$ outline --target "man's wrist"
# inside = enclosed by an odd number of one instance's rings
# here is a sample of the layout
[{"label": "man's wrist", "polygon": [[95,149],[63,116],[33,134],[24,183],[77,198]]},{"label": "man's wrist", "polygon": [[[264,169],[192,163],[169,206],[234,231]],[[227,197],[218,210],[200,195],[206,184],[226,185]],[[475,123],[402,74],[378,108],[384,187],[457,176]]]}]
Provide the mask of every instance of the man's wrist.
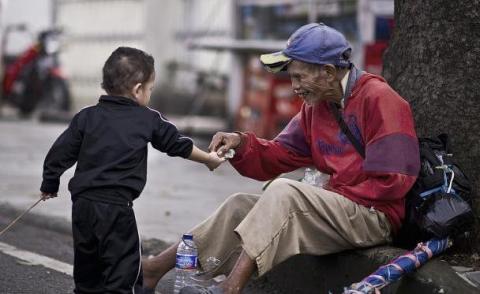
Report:
[{"label": "man's wrist", "polygon": [[234,148],[235,152],[235,153],[234,159],[238,159],[242,156],[240,155],[243,154],[247,148],[249,139],[248,137],[249,137],[248,133],[240,132],[237,131],[233,133],[235,133],[239,135],[240,141],[238,145]]},{"label": "man's wrist", "polygon": [[239,139],[239,143],[238,144],[234,149],[236,150],[241,149],[241,148],[244,144],[246,140],[246,138],[244,137],[248,136],[244,133],[239,131],[234,131],[233,133],[238,135]]}]

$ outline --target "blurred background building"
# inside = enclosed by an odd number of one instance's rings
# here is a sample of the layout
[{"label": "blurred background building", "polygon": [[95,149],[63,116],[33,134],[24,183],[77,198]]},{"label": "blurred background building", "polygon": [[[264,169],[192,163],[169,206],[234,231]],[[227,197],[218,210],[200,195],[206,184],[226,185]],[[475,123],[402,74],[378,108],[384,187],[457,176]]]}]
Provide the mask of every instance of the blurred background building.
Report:
[{"label": "blurred background building", "polygon": [[288,76],[267,74],[258,63],[258,54],[282,49],[289,35],[299,27],[309,22],[323,22],[343,32],[352,44],[354,49],[353,59],[357,66],[373,73],[380,73],[382,66],[382,54],[387,44],[393,24],[393,0],[1,0],[1,23],[3,32],[9,25],[23,23],[28,26],[28,30],[9,35],[3,54],[15,55],[24,50],[41,30],[52,27],[59,27],[64,32],[60,59],[69,82],[75,110],[93,103],[102,92],[100,87],[102,66],[109,54],[119,46],[134,46],[150,52],[155,57],[157,76],[156,88],[152,101],[152,106],[167,114],[173,115],[211,117],[219,119],[234,128],[254,131],[260,136],[273,137],[299,109],[301,101],[293,96]]}]

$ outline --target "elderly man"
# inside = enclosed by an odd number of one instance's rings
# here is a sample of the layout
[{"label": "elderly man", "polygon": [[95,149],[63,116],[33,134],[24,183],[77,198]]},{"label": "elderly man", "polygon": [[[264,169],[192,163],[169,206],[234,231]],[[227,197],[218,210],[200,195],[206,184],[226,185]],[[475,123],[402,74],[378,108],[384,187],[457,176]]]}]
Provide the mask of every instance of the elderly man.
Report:
[{"label": "elderly man", "polygon": [[[324,255],[349,249],[372,246],[389,242],[393,233],[398,230],[404,215],[404,197],[414,182],[419,169],[418,145],[409,104],[390,88],[383,78],[360,71],[350,61],[351,47],[341,33],[323,24],[309,24],[298,29],[288,40],[286,50],[260,57],[267,70],[274,72],[288,70],[294,92],[304,100],[301,110],[275,139],[270,141],[258,138],[253,133],[216,133],[209,147],[220,154],[233,147],[237,154],[229,161],[242,175],[259,180],[269,180],[283,173],[307,166],[314,166],[331,177],[324,188],[286,179],[277,179],[260,195],[234,194],[223,203],[214,214],[192,230],[198,248],[200,264],[204,264],[209,256],[214,256],[222,261],[215,273],[228,273],[227,279],[218,285],[206,288],[196,286],[183,288],[181,293],[240,293],[254,271],[261,276],[278,264],[296,254]],[[158,281],[175,263],[176,244],[144,264],[146,287],[154,287]]]}]

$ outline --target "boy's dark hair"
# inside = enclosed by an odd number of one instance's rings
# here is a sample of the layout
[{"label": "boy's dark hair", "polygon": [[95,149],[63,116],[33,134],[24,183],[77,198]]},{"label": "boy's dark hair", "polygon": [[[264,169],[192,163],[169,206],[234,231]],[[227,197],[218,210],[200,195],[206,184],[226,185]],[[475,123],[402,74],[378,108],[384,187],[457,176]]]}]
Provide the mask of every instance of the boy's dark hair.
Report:
[{"label": "boy's dark hair", "polygon": [[139,49],[128,47],[119,47],[111,54],[105,63],[103,69],[103,76],[102,87],[109,95],[124,95],[130,92],[133,87],[138,83],[146,83],[152,76],[154,72],[154,58],[150,55]]}]

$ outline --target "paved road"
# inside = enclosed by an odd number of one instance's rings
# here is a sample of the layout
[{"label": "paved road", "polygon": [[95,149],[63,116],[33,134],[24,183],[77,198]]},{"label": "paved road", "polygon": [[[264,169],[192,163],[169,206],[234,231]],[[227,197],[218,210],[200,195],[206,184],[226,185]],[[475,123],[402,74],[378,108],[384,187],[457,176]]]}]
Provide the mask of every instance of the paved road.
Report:
[{"label": "paved road", "polygon": [[[259,193],[262,183],[249,179],[241,177],[228,163],[223,165],[214,172],[210,172],[203,165],[179,158],[172,158],[151,148],[149,152],[147,184],[141,196],[134,203],[134,208],[139,226],[140,234],[145,238],[155,238],[170,242],[177,240],[181,234],[211,214],[230,194],[240,191],[244,192]],[[0,202],[8,203],[20,209],[24,209],[33,203],[38,199],[43,160],[49,148],[55,139],[67,126],[62,124],[40,124],[33,121],[0,121],[0,191],[1,197]],[[67,186],[68,180],[73,174],[73,168],[64,174],[61,180],[60,197],[42,203],[33,210],[39,214],[53,216],[69,221],[71,204]],[[205,149],[208,144],[206,140],[196,140],[199,146]]]},{"label": "paved road", "polygon": [[[71,237],[65,234],[42,228],[41,225],[44,219],[38,216],[37,221],[38,227],[27,224],[35,219],[30,218],[28,222],[21,221],[0,237],[0,293],[10,294],[25,293],[51,294],[72,293],[73,289],[73,280],[70,276],[42,265],[36,265],[13,256],[5,254],[2,250],[6,244],[15,248],[38,254],[40,256],[44,256],[52,258],[61,262],[71,264],[73,260],[73,254]],[[3,228],[11,220],[10,213],[0,206],[0,227]]]},{"label": "paved road", "polygon": [[39,265],[29,265],[16,258],[0,253],[0,267],[1,271],[0,284],[0,293],[5,294],[34,294],[50,294],[73,293],[73,283],[71,277]]},{"label": "paved road", "polygon": [[[213,212],[224,199],[234,192],[260,193],[262,183],[241,177],[229,164],[225,164],[212,173],[202,165],[178,158],[171,158],[151,148],[149,152],[148,180],[144,192],[134,203],[137,220],[147,254],[156,253],[168,243],[176,241],[181,234]],[[0,121],[0,218],[0,228],[4,227],[18,211],[27,208],[39,198],[38,190],[41,180],[42,165],[46,153],[56,137],[66,128],[66,124],[40,124],[34,121]],[[73,168],[62,177],[60,190],[58,198],[42,202],[20,222],[0,238],[0,249],[3,244],[50,258],[70,266],[73,261],[72,240],[69,232],[71,204],[67,188],[68,179],[73,175]],[[7,255],[0,250],[0,293],[72,293],[73,284],[72,277],[41,265],[34,265],[19,258]],[[162,293],[170,293],[173,279],[172,271],[162,281],[157,289]],[[196,139],[197,144],[205,150],[209,141]],[[252,287],[246,293],[265,293]]]},{"label": "paved road", "polygon": [[[55,218],[39,215],[33,213],[16,224],[0,238],[0,294],[55,294],[72,293],[74,286],[71,274],[72,272],[73,252],[71,236],[66,230],[52,224],[59,223]],[[244,293],[249,294],[276,293],[283,293],[264,280],[260,280],[250,283]],[[167,294],[173,292],[174,271],[170,271],[160,282],[157,288],[157,293]],[[0,228],[5,227],[15,216],[15,212],[5,205],[0,205]],[[164,248],[166,244],[156,240],[144,240],[145,255]],[[63,273],[68,266],[67,274]],[[14,249],[13,255],[11,249]]]}]

